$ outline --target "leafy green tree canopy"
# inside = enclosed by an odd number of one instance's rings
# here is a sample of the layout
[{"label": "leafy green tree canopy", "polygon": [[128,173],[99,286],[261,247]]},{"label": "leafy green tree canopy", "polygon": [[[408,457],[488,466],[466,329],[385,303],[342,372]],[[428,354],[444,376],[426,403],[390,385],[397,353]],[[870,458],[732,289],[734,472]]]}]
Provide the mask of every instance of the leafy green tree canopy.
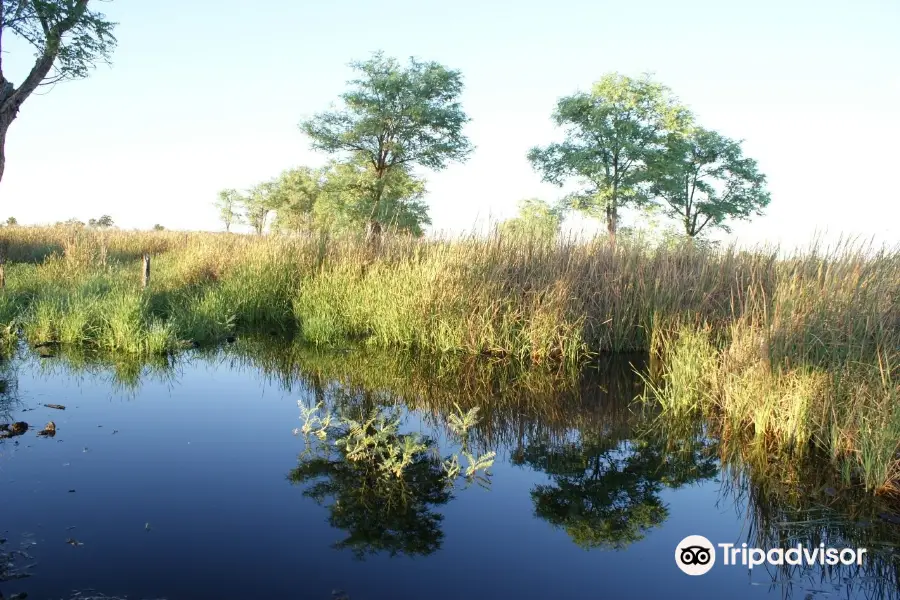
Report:
[{"label": "leafy green tree canopy", "polygon": [[243,217],[246,221],[253,229],[256,234],[260,235],[264,232],[269,214],[275,209],[275,202],[277,195],[277,184],[275,180],[258,184],[249,190],[248,194],[242,198],[244,213]]},{"label": "leafy green tree canopy", "polygon": [[112,217],[108,215],[103,215],[98,219],[92,218],[88,220],[88,226],[95,228],[101,228],[102,229],[112,227],[114,224]]},{"label": "leafy green tree canopy", "polygon": [[636,79],[616,73],[605,75],[588,93],[578,93],[560,99],[553,114],[555,124],[564,129],[564,141],[541,148],[536,146],[527,155],[534,168],[542,174],[544,180],[561,186],[571,181],[581,184],[582,189],[569,197],[570,205],[588,215],[605,219],[610,239],[615,240],[620,208],[644,204],[647,200],[641,185],[647,178],[646,160],[649,153],[659,147],[668,131],[678,129],[690,120],[689,113],[677,104],[669,89],[647,77]]},{"label": "leafy green tree canopy", "polygon": [[[327,230],[359,230],[372,223],[376,223],[379,230],[387,230],[421,236],[426,226],[431,222],[424,199],[425,189],[424,183],[404,168],[394,168],[380,179],[370,164],[360,160],[352,162],[332,163],[325,175],[322,195],[315,208],[317,223]],[[373,210],[371,199],[381,186],[381,200]]]},{"label": "leafy green tree canopy", "polygon": [[418,165],[435,170],[443,169],[450,161],[464,161],[473,149],[462,131],[468,120],[458,100],[463,88],[461,73],[434,62],[424,62],[411,58],[406,66],[378,52],[368,61],[351,63],[360,76],[348,83],[352,88],[341,96],[343,105],[337,109],[320,113],[300,124],[302,131],[311,138],[313,148],[327,152],[349,155],[353,162],[361,160],[371,165],[376,180],[369,199],[370,228],[378,230],[378,223],[374,217],[380,211],[388,173],[395,169],[409,170]]},{"label": "leafy green tree canopy", "polygon": [[[108,62],[116,43],[113,33],[115,24],[107,20],[104,14],[88,9],[88,0],[0,0],[0,181],[5,167],[5,141],[7,132],[23,103],[39,86],[57,83],[64,80],[85,78],[97,62]],[[10,34],[23,40],[35,49],[35,63],[18,87],[9,79],[3,69],[2,57],[4,53],[3,38]]]},{"label": "leafy green tree canopy", "polygon": [[274,182],[270,200],[272,207],[276,214],[273,226],[278,230],[296,231],[311,230],[314,225],[314,209],[322,192],[323,182],[323,170],[306,167],[298,167],[284,171]]},{"label": "leafy green tree canopy", "polygon": [[500,224],[500,230],[502,234],[541,238],[553,238],[558,234],[562,220],[562,207],[555,207],[543,200],[535,198],[530,198],[519,201],[519,213],[517,217],[505,221]]},{"label": "leafy green tree canopy", "polygon": [[698,127],[684,132],[674,132],[667,136],[665,147],[649,156],[648,164],[649,176],[648,194],[658,199],[665,213],[682,224],[684,233],[692,239],[708,228],[718,228],[729,232],[728,219],[747,219],[760,214],[770,201],[770,195],[766,188],[766,178],[758,169],[756,161],[743,155],[740,142],[725,137],[716,132]]}]

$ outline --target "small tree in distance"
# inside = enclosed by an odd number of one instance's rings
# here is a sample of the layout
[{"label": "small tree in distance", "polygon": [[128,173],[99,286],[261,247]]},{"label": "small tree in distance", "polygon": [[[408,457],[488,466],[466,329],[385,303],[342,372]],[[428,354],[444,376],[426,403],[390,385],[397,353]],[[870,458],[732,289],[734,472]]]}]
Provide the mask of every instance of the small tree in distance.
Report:
[{"label": "small tree in distance", "polygon": [[103,229],[112,227],[114,224],[113,219],[108,215],[103,215],[97,219],[92,218],[88,220],[88,226],[94,228],[99,228]]},{"label": "small tree in distance", "polygon": [[276,214],[273,226],[279,230],[299,232],[313,229],[314,208],[322,191],[322,170],[305,167],[298,167],[284,171],[272,184],[273,188],[269,201]]},{"label": "small tree in distance", "polygon": [[368,231],[377,236],[382,224],[375,218],[380,212],[389,173],[398,169],[408,170],[418,165],[434,170],[444,169],[448,162],[465,160],[473,149],[461,130],[468,120],[458,100],[463,87],[461,74],[434,62],[421,62],[411,57],[407,66],[378,52],[370,60],[350,64],[361,76],[350,82],[351,90],[342,95],[343,105],[340,109],[318,114],[300,124],[301,129],[312,141],[312,148],[330,153],[342,153],[352,160],[363,160],[371,165],[374,180],[368,204]]},{"label": "small tree in distance", "polygon": [[253,229],[256,234],[261,236],[264,231],[269,214],[274,209],[274,205],[277,187],[275,182],[267,182],[255,185],[243,199],[245,211],[244,217],[246,221]]},{"label": "small tree in distance", "polygon": [[236,189],[227,189],[219,192],[215,205],[219,213],[219,217],[225,227],[225,231],[229,233],[232,225],[241,223],[240,207],[244,200],[242,195]]},{"label": "small tree in distance", "polygon": [[522,235],[528,237],[535,237],[544,239],[553,238],[558,234],[562,221],[562,207],[554,207],[543,200],[535,198],[530,198],[519,201],[519,212],[518,216],[500,223],[499,229],[502,234],[513,235]]}]

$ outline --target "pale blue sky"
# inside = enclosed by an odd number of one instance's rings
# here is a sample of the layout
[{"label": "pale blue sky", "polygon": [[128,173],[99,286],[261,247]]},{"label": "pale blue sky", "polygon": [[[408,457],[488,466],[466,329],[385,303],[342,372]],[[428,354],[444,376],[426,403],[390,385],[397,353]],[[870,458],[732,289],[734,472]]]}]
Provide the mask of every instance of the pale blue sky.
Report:
[{"label": "pale blue sky", "polygon": [[[816,231],[868,235],[889,243],[900,240],[900,196],[896,183],[900,159],[900,0],[639,0],[611,2],[604,0],[461,0],[451,3],[404,0],[360,1],[191,0],[121,1],[92,3],[118,22],[119,45],[110,68],[102,66],[86,81],[61,84],[46,95],[29,99],[9,132],[6,175],[0,186],[0,214],[31,223],[111,214],[122,227],[220,228],[211,204],[219,188],[246,188],[291,166],[323,163],[324,157],[311,152],[296,123],[333,102],[353,74],[346,64],[381,49],[390,55],[435,60],[462,71],[466,85],[462,101],[472,121],[466,130],[477,148],[469,162],[426,177],[434,229],[457,231],[473,227],[477,219],[511,217],[520,197],[557,198],[560,190],[542,183],[524,158],[529,147],[555,139],[549,116],[558,97],[586,88],[605,72],[653,73],[695,111],[701,124],[745,141],[745,150],[768,176],[773,200],[767,216],[734,229],[739,241],[803,243]],[[3,63],[11,80],[21,82],[32,53],[10,45]]]}]

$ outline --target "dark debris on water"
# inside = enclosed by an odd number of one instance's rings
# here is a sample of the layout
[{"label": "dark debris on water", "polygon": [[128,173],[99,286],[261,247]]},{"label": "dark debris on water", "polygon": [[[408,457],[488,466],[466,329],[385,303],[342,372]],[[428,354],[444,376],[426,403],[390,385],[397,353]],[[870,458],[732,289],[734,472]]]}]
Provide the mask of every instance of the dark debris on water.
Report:
[{"label": "dark debris on water", "polygon": [[28,423],[24,422],[15,422],[10,424],[0,424],[0,438],[8,438],[22,435],[28,431],[29,427]]}]

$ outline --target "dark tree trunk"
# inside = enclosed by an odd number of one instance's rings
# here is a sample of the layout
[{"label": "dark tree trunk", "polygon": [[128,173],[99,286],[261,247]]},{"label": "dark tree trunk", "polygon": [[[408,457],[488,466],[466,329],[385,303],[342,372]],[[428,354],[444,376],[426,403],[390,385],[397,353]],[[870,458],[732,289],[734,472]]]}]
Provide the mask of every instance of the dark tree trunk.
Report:
[{"label": "dark tree trunk", "polygon": [[386,168],[381,168],[376,171],[376,182],[372,208],[370,215],[369,221],[366,226],[366,241],[376,247],[380,241],[382,230],[382,225],[377,216],[377,211],[383,195],[384,189],[384,180],[386,173]]},{"label": "dark tree trunk", "polygon": [[374,244],[380,236],[382,232],[382,228],[381,223],[374,219],[371,219],[367,225],[366,230],[366,239]]},{"label": "dark tree trunk", "polygon": [[[13,114],[5,114],[4,112],[0,112],[0,181],[2,181],[5,165],[5,145],[7,132],[12,121],[16,116]],[[0,99],[0,104],[2,104],[2,99]]]},{"label": "dark tree trunk", "polygon": [[5,168],[5,148],[6,132],[9,126],[0,122],[0,181],[2,181],[3,175]]},{"label": "dark tree trunk", "polygon": [[608,235],[611,243],[615,245],[616,241],[618,218],[617,207],[615,201],[611,200],[606,208],[607,226]]},{"label": "dark tree trunk", "polygon": [[619,172],[618,165],[618,152],[614,159],[616,164],[615,171],[616,174],[612,183],[612,195],[608,200],[606,206],[607,228],[610,244],[614,246],[616,242],[618,219],[618,189],[619,185],[618,176]]}]

